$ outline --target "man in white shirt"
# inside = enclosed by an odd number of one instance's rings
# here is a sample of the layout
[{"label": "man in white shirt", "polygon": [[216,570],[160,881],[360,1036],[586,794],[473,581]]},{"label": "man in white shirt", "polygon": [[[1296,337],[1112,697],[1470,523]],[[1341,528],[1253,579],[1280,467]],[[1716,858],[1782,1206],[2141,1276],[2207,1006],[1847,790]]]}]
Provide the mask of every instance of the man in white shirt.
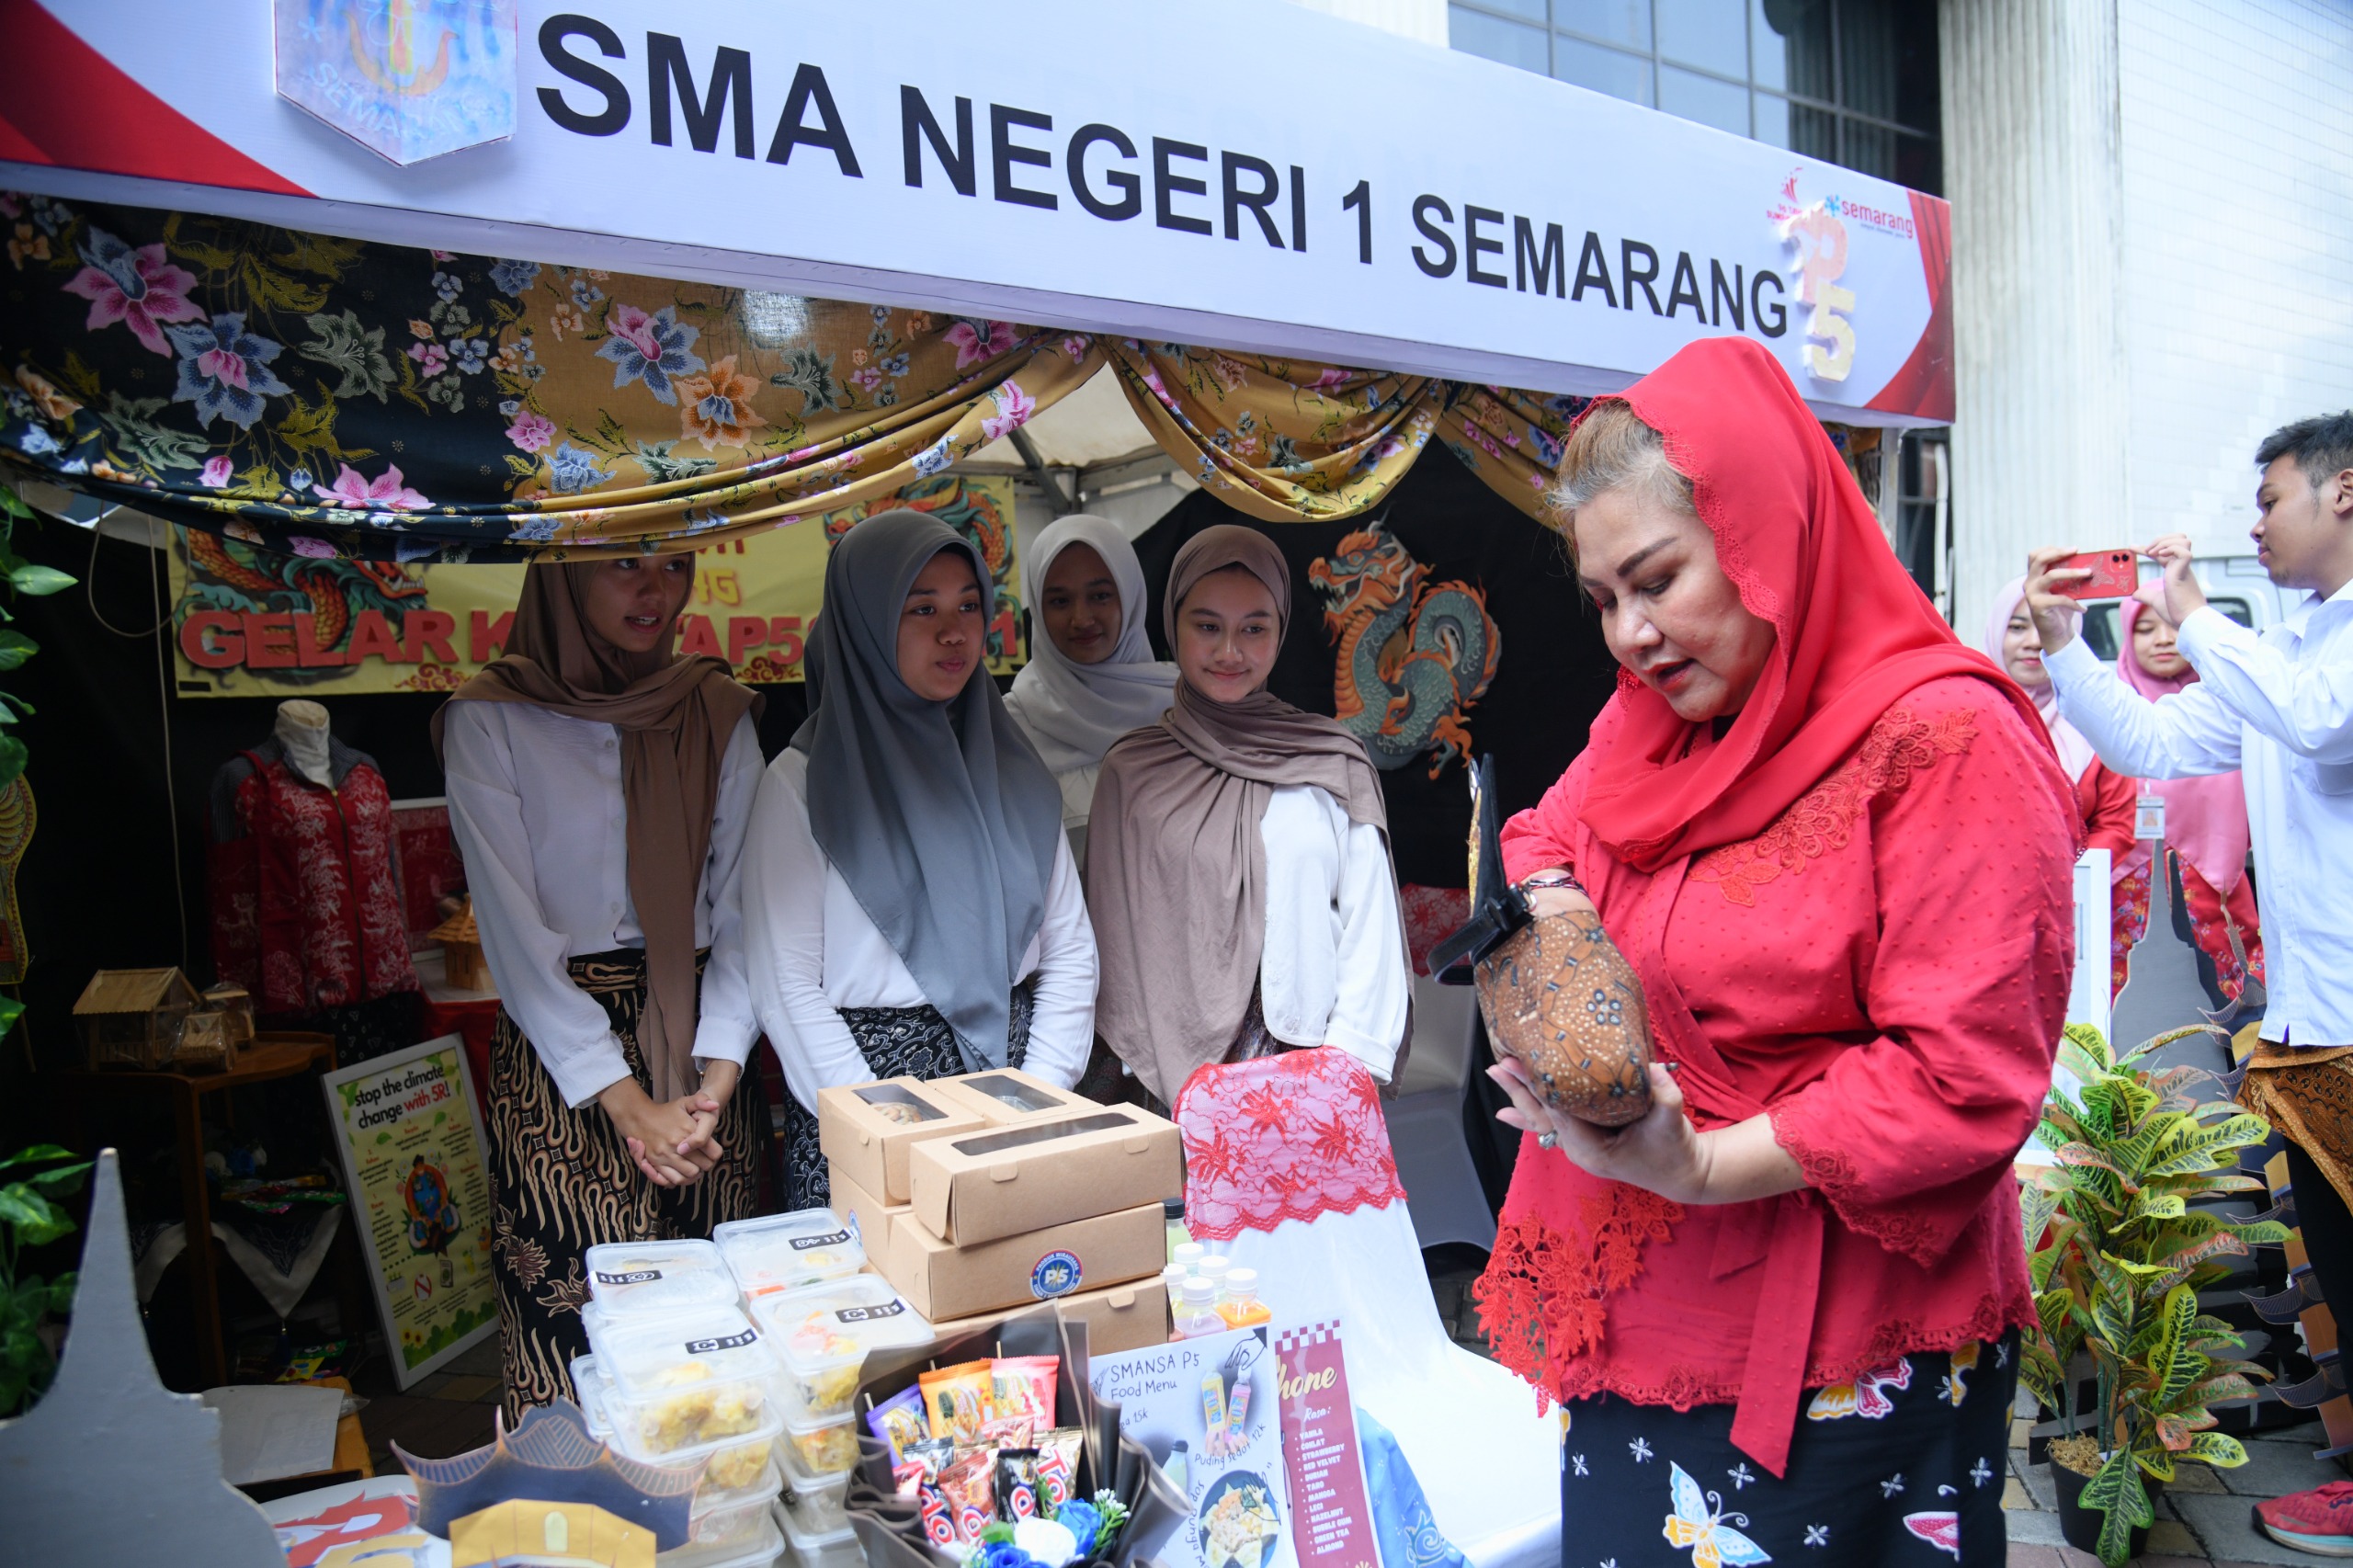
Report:
[{"label": "man in white shirt", "polygon": [[[2076,636],[2078,605],[2052,586],[2090,574],[2053,568],[2067,551],[2033,551],[2026,589],[2060,709],[2112,770],[2147,779],[2242,771],[2261,897],[2268,1006],[2241,1102],[2267,1115],[2287,1137],[2293,1193],[2316,1278],[2342,1321],[2353,1324],[2353,1219],[2345,1201],[2353,1173],[2353,1120],[2328,1108],[2353,1103],[2353,411],[2299,421],[2274,433],[2258,449],[2257,517],[2250,532],[2271,582],[2312,596],[2259,636],[2211,608],[2191,569],[2191,541],[2179,534],[2159,539],[2143,552],[2163,563],[2167,618],[2178,625],[2178,648],[2200,679],[2153,704],[2123,685]],[[2287,1518],[2263,1521],[2290,1545],[2324,1539],[2353,1554],[2353,1498],[2317,1500],[2300,1494]]]}]

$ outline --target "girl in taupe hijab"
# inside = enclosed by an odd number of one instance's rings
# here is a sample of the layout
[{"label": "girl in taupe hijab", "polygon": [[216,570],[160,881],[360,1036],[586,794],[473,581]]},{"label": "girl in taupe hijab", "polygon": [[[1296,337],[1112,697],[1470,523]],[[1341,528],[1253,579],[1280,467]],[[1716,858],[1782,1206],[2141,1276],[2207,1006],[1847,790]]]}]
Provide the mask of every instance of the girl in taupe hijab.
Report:
[{"label": "girl in taupe hijab", "polygon": [[1156,723],[1123,736],[1107,754],[1094,796],[1086,885],[1102,968],[1096,1028],[1154,1096],[1170,1104],[1197,1067],[1288,1049],[1328,1045],[1346,1051],[1386,1084],[1408,1028],[1411,977],[1378,777],[1358,741],[1336,721],[1302,710],[1264,689],[1290,616],[1290,578],[1279,551],[1254,529],[1224,524],[1198,534],[1177,552],[1167,588],[1164,625],[1181,677],[1173,709]]},{"label": "girl in taupe hijab", "polygon": [[507,1416],[568,1394],[569,1362],[588,1349],[578,1309],[585,1295],[582,1252],[595,1243],[706,1236],[714,1224],[754,1213],[766,1109],[756,1081],[739,1085],[756,1028],[745,983],[737,891],[739,856],[762,763],[752,718],[757,700],[716,658],[676,655],[672,634],[693,583],[694,555],[531,565],[506,654],[467,683],[436,716],[451,826],[464,858],[476,924],[501,1002],[483,1096],[491,1169],[491,1214],[492,1264],[500,1291]]}]

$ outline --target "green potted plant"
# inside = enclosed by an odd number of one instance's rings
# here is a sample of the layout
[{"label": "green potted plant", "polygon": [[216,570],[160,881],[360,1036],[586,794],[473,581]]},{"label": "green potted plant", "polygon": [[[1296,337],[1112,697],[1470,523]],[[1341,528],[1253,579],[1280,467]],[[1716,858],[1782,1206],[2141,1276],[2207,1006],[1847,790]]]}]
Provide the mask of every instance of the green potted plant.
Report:
[{"label": "green potted plant", "polygon": [[56,1360],[48,1329],[70,1311],[77,1276],[70,1271],[51,1279],[21,1271],[22,1251],[51,1243],[76,1229],[73,1220],[55,1200],[77,1193],[91,1168],[90,1161],[74,1162],[71,1152],[56,1145],[38,1144],[0,1161],[0,1417],[17,1415],[36,1403],[54,1375]]},{"label": "green potted plant", "polygon": [[[2192,1201],[2262,1189],[2261,1181],[2238,1171],[2238,1152],[2268,1139],[2268,1123],[2224,1101],[2195,1102],[2189,1089],[2214,1077],[2194,1067],[2146,1067],[2153,1052],[2193,1034],[2222,1032],[2201,1025],[2171,1032],[2117,1055],[2097,1029],[2070,1024],[2060,1047],[2059,1065],[2078,1082],[2074,1093],[2055,1088],[2047,1101],[2040,1131],[2054,1160],[2022,1193],[2022,1218],[2040,1324],[2024,1337],[2021,1376],[2045,1408],[2063,1415],[2068,1435],[2052,1443],[2052,1468],[2068,1541],[2114,1565],[2138,1552],[2154,1518],[2152,1496],[2185,1460],[2231,1468],[2246,1462],[2243,1445],[2219,1431],[2211,1403],[2253,1396],[2260,1369],[2233,1356],[2245,1343],[2223,1321],[2200,1312],[2196,1292],[2228,1277],[2225,1258],[2289,1236],[2276,1221],[2239,1221]],[[2077,1408],[2084,1361],[2097,1390],[2090,1411]]]}]

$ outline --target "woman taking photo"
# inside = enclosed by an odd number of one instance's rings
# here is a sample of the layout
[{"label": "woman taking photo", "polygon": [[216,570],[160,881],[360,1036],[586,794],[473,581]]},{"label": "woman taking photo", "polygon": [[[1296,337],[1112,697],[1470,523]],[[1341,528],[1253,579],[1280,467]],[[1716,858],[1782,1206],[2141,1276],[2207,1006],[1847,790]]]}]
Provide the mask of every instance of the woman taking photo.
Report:
[{"label": "woman taking photo", "polygon": [[1104,960],[1097,1026],[1108,1044],[1155,1098],[1169,1105],[1198,1066],[1330,1044],[1349,1052],[1381,1083],[1389,1082],[1409,1025],[1410,971],[1379,779],[1359,741],[1336,721],[1302,711],[1264,689],[1289,623],[1291,585],[1280,551],[1258,532],[1221,524],[1188,540],[1173,561],[1164,622],[1181,677],[1171,711],[1112,746],[1097,782],[1087,869],[1087,896]]},{"label": "woman taking photo", "polygon": [[1015,680],[1005,704],[1061,786],[1063,824],[1083,868],[1090,807],[1102,756],[1120,735],[1155,722],[1171,705],[1177,676],[1174,665],[1153,659],[1145,627],[1146,588],[1142,566],[1127,537],[1105,519],[1081,514],[1062,517],[1040,532],[1025,557],[1022,578],[1035,624],[1029,663]]},{"label": "woman taking photo", "polygon": [[717,658],[676,656],[671,637],[695,580],[692,554],[530,565],[507,653],[460,688],[434,718],[449,810],[486,958],[501,995],[485,1094],[507,1416],[569,1394],[569,1362],[588,1348],[577,1309],[587,1299],[581,1253],[596,1243],[706,1236],[714,1224],[754,1213],[766,1113],[756,1085],[736,1092],[756,1029],[743,973],[736,875],[761,762],[753,720],[756,699]]},{"label": "woman taking photo", "polygon": [[2130,950],[2145,927],[2150,894],[2150,853],[2134,836],[2138,781],[2110,769],[2097,759],[2088,741],[2058,712],[2054,688],[2041,661],[2042,644],[2024,598],[2025,578],[2007,583],[1996,595],[1985,638],[1984,650],[2028,693],[2049,733],[2063,771],[2073,780],[2073,797],[2084,830],[2082,849],[2105,848],[2110,853],[2111,906],[2109,955],[2112,994],[2123,986]]},{"label": "woman taking photo", "polygon": [[1497,1069],[1525,1142],[1479,1299],[1498,1357],[1568,1411],[1561,1478],[1573,1560],[1688,1568],[1694,1543],[1711,1536],[1723,1562],[1832,1562],[2000,1565],[2006,1557],[2001,1498],[2019,1325],[2034,1320],[2010,1161],[2039,1119],[2069,987],[2075,825],[2063,779],[2030,700],[1955,639],[1899,567],[1861,494],[1778,362],[1746,339],[1693,344],[1624,392],[1597,402],[1573,431],[1561,463],[1576,570],[1624,673],[1585,751],[1539,806],[1512,819],[1502,840],[1507,871],[1548,915],[1593,906],[1643,984],[1657,1056],[1651,1113],[1614,1133],[1546,1110],[1514,1063]]},{"label": "woman taking photo", "polygon": [[[2261,983],[2263,960],[2257,904],[2246,868],[2251,838],[2244,781],[2238,770],[2217,774],[2143,781],[2139,788],[2165,799],[2165,842],[2179,858],[2183,895],[2196,945],[2213,962],[2221,989],[2232,998],[2241,995],[2249,974]],[[2119,676],[2135,692],[2153,704],[2198,682],[2200,676],[2177,649],[2177,629],[2165,615],[2162,583],[2154,580],[2120,606]],[[2129,937],[2136,941],[2145,927],[2148,903],[2147,855],[2143,850],[2139,919]]]},{"label": "woman taking photo", "polygon": [[936,518],[903,509],[862,519],[832,549],[822,612],[809,637],[809,717],[759,783],[743,881],[748,970],[755,1010],[786,1070],[788,1199],[794,1209],[825,1205],[831,1190],[814,1112],[820,1089],[901,1075],[932,1078],[1011,1064],[1063,1087],[1077,1080],[1091,1046],[1097,960],[1077,870],[1061,826],[1061,797],[1051,775],[1012,722],[984,667],[990,577],[977,550]]}]

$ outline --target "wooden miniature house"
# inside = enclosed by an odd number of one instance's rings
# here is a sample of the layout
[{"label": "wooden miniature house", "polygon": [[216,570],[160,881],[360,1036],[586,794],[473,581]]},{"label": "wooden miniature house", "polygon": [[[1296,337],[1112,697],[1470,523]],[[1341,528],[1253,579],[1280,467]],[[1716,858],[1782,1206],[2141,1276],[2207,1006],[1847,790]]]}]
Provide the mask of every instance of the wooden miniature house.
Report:
[{"label": "wooden miniature house", "polygon": [[127,1067],[154,1070],[168,1065],[179,1043],[183,1022],[199,1002],[196,990],[176,967],[149,969],[98,971],[73,1009],[85,1035],[87,1065],[93,1069]]},{"label": "wooden miniature house", "polygon": [[446,983],[456,989],[485,992],[494,986],[483,953],[470,896],[459,912],[431,932],[428,938],[441,945],[444,956]]}]

